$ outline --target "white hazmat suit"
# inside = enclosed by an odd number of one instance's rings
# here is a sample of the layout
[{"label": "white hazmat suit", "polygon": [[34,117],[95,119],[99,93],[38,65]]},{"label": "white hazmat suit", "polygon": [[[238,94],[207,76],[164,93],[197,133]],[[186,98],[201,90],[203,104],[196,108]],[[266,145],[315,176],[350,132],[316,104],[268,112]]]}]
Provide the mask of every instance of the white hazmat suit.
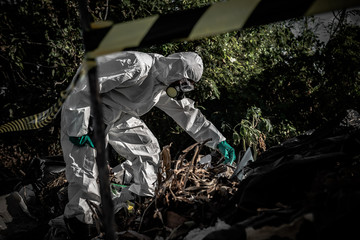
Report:
[{"label": "white hazmat suit", "polygon": [[[206,145],[215,149],[225,138],[210,121],[208,121],[198,109],[194,107],[194,102],[187,98],[176,100],[166,95],[166,88],[171,84],[183,78],[191,79],[195,82],[200,80],[203,70],[203,64],[201,59],[196,53],[190,52],[175,53],[167,57],[157,54],[149,54],[132,51],[126,51],[103,56],[97,58],[99,87],[102,100],[106,139],[106,143],[110,144],[118,154],[126,158],[131,164],[130,172],[133,178],[133,182],[128,189],[139,196],[153,196],[157,178],[156,174],[159,163],[160,146],[154,135],[140,118],[154,107],[159,108],[172,118],[193,138],[198,142],[212,138]],[[100,204],[100,198],[99,187],[97,182],[98,174],[96,163],[96,150],[88,145],[76,146],[70,141],[68,137],[78,137],[88,134],[89,120],[91,116],[88,80],[86,76],[81,78],[73,91],[63,105],[61,116],[61,141],[66,167],[66,176],[69,183],[68,190],[69,201],[66,207],[64,215],[67,218],[74,217],[87,224],[93,224],[92,212],[85,200],[89,200],[96,204]]]}]

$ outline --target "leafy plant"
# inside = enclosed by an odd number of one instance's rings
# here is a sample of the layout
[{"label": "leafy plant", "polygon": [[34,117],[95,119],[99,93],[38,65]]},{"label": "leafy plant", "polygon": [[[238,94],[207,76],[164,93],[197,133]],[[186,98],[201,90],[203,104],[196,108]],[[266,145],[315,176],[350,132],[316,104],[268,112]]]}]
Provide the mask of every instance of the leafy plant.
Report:
[{"label": "leafy plant", "polygon": [[233,140],[235,145],[241,145],[244,152],[248,147],[252,147],[256,152],[261,151],[265,151],[266,149],[265,139],[267,134],[271,132],[273,128],[271,124],[269,119],[262,117],[261,109],[254,106],[248,109],[245,118],[240,121],[233,129]]}]

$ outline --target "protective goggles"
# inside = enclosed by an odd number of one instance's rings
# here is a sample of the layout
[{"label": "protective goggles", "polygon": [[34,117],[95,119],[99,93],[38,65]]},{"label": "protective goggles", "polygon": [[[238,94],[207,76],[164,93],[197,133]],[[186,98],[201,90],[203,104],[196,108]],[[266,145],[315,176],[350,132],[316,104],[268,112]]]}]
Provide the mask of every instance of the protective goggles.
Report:
[{"label": "protective goggles", "polygon": [[179,81],[179,86],[182,92],[189,92],[193,90],[194,90],[194,86],[193,81],[192,81],[188,79],[184,78]]}]

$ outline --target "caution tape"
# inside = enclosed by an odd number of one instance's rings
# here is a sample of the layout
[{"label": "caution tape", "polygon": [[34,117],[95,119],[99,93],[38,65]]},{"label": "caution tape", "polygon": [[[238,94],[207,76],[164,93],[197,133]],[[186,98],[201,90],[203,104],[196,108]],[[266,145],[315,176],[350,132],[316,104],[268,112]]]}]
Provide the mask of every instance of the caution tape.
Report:
[{"label": "caution tape", "polygon": [[77,82],[84,73],[79,70],[74,77],[71,83],[68,88],[60,93],[60,97],[55,104],[43,112],[26,117],[9,122],[0,126],[0,133],[13,132],[17,131],[32,130],[41,128],[51,123],[56,116],[59,112],[62,106],[66,99],[73,89]]},{"label": "caution tape", "polygon": [[63,102],[66,98],[64,95],[66,93],[61,93],[62,97],[51,107],[45,111],[42,112],[37,114],[16,120],[10,122],[0,126],[0,133],[19,131],[27,130],[31,130],[41,128],[49,124],[53,120],[60,109]]},{"label": "caution tape", "polygon": [[123,23],[112,24],[111,22],[100,22],[92,24],[92,29],[88,34],[90,35],[89,39],[92,47],[88,49],[88,54],[93,58],[110,53],[139,47],[143,47],[158,43],[162,43],[176,41],[189,41],[257,25],[265,24],[303,16],[311,16],[320,13],[336,10],[360,6],[360,0],[348,0],[344,1],[334,0],[301,0],[295,1],[273,0],[231,0],[229,1],[219,2],[205,7],[172,13],[167,15],[155,15],[145,18]]},{"label": "caution tape", "polygon": [[[87,59],[94,59],[99,56],[129,49],[148,46],[157,43],[162,43],[176,41],[189,41],[253,26],[260,25],[302,16],[311,16],[316,14],[334,10],[343,9],[360,6],[360,0],[349,0],[345,1],[331,0],[301,0],[295,1],[273,0],[229,0],[231,1],[220,2],[200,8],[177,12],[166,15],[155,15],[145,18],[123,23],[114,24],[108,21],[97,22],[91,24],[91,30],[84,33],[87,49]],[[15,131],[28,130],[40,128],[45,126],[51,122],[60,110],[63,103],[75,84],[73,80],[71,85],[66,91],[62,92],[58,101],[52,107],[41,113],[10,122],[0,126],[0,133]]]}]

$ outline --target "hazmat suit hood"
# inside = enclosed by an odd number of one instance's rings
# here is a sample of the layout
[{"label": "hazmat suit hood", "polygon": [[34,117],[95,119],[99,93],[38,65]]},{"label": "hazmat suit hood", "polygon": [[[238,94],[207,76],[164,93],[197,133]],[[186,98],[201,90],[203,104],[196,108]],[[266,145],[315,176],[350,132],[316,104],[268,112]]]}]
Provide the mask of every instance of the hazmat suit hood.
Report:
[{"label": "hazmat suit hood", "polygon": [[193,80],[194,82],[198,82],[201,78],[203,71],[203,62],[200,56],[193,52],[181,52],[173,54],[166,57],[161,57],[157,58],[154,64],[154,68],[156,72],[153,73],[157,80],[168,86],[169,85],[181,79],[185,78]]}]

